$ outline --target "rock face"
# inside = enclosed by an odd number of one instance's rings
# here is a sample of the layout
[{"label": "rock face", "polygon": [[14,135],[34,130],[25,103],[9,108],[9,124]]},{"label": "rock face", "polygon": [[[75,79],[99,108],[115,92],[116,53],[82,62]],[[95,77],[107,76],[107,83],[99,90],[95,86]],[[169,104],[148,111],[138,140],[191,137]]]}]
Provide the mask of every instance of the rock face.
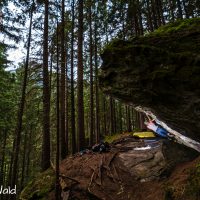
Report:
[{"label": "rock face", "polygon": [[[135,180],[139,180],[140,182],[144,182],[156,179],[158,179],[162,172],[166,170],[167,163],[163,154],[162,149],[163,145],[162,141],[155,141],[154,143],[155,147],[153,148],[150,146],[143,143],[143,145],[139,143],[135,142],[130,143],[130,146],[133,148],[128,151],[118,153],[117,160],[120,162],[124,169],[126,169]],[[144,147],[136,147],[139,145],[146,146]]]},{"label": "rock face", "polygon": [[[79,199],[83,200],[90,199],[121,200],[136,199],[147,200],[164,199],[165,192],[161,182],[168,176],[175,165],[179,162],[189,161],[197,155],[195,151],[169,141],[160,139],[152,140],[148,140],[136,139],[130,136],[121,139],[113,143],[110,152],[104,153],[94,153],[90,152],[85,154],[78,154],[63,160],[60,166],[60,172],[63,176],[61,184],[63,196],[68,196],[68,199]],[[159,193],[155,195],[153,191],[151,198],[146,196],[149,192],[148,190],[152,188],[155,190],[155,184],[157,185]],[[144,191],[140,189],[138,189],[143,187]],[[173,158],[172,154],[176,155]]]},{"label": "rock face", "polygon": [[103,62],[99,79],[103,92],[123,100],[128,103],[134,106],[140,105],[149,108],[158,118],[166,123],[172,128],[178,131],[184,135],[190,136],[194,139],[200,139],[200,52],[200,19],[190,19],[176,22],[162,27],[156,31],[145,36],[138,37],[128,41],[117,40],[112,42],[109,46],[107,46],[102,54],[102,58]]},{"label": "rock face", "polygon": [[[176,191],[172,181],[168,184],[170,174],[178,163],[189,161],[197,156],[197,152],[191,149],[168,140],[159,138],[145,139],[139,139],[132,136],[122,135],[119,139],[112,142],[110,151],[102,153],[89,151],[88,149],[85,154],[81,153],[78,153],[63,160],[60,165],[60,184],[62,191],[61,191],[63,199],[72,200],[78,199],[83,200],[93,199],[96,200],[135,200],[170,200],[165,198],[166,192],[172,196]],[[55,184],[55,173],[51,168],[38,176],[25,187],[20,196],[20,200],[46,199],[51,200],[55,200],[54,188]],[[188,181],[188,176],[183,176],[183,172],[178,171],[181,178],[173,177],[177,182],[182,180],[182,176],[185,179],[184,184]],[[199,192],[200,182],[195,184],[195,193]],[[183,195],[182,190],[177,190],[181,192],[181,197]],[[185,198],[172,198],[176,200]],[[186,198],[188,200],[192,200],[195,198]],[[166,189],[166,185],[172,186]],[[197,177],[195,172],[195,181]]]}]

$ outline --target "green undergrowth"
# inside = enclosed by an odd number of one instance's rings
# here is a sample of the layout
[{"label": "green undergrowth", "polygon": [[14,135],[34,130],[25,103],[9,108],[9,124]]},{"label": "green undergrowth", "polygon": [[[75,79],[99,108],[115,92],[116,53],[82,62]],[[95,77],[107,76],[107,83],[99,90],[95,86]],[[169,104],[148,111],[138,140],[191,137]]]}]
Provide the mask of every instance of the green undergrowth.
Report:
[{"label": "green undergrowth", "polygon": [[42,173],[39,173],[33,180],[29,182],[25,188],[23,190],[20,195],[20,200],[31,200],[35,199],[46,200],[49,193],[54,190],[55,182],[55,172],[52,170],[54,169],[49,168],[49,169]]}]

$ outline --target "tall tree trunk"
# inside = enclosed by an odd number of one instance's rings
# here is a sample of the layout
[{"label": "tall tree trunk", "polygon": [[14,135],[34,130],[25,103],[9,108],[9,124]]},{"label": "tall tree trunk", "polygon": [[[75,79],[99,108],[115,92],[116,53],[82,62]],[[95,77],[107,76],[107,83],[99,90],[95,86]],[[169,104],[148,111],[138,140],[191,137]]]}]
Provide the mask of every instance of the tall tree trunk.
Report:
[{"label": "tall tree trunk", "polygon": [[131,0],[130,6],[133,11],[132,10],[133,15],[131,17],[134,23],[135,36],[136,35],[140,35],[139,18],[138,20],[138,7],[137,2],[132,2]]},{"label": "tall tree trunk", "polygon": [[158,20],[157,22],[156,9],[155,0],[151,0],[151,8],[152,12],[151,10],[153,19],[154,30],[155,29],[159,28],[158,27],[158,22],[157,24]]},{"label": "tall tree trunk", "polygon": [[138,131],[140,128],[140,116],[139,112],[136,112],[135,119],[135,129]]},{"label": "tall tree trunk", "polygon": [[56,200],[59,200],[60,198],[60,190],[59,173],[59,169],[60,151],[60,108],[59,104],[60,100],[59,96],[60,92],[60,88],[59,71],[59,59],[58,36],[58,20],[57,22],[57,39],[56,37],[57,43],[57,60],[56,77],[56,177],[55,192],[55,196]]},{"label": "tall tree trunk", "polygon": [[177,6],[178,10],[177,17],[179,19],[183,19],[183,15],[182,10],[181,1],[179,0],[177,0]]},{"label": "tall tree trunk", "polygon": [[[2,155],[0,162],[0,171],[1,169],[0,174],[0,185],[4,185],[5,171],[4,172],[5,158],[6,143],[7,141],[7,130],[4,130],[4,136],[2,149],[2,153],[1,157]],[[1,200],[1,195],[0,198]]]},{"label": "tall tree trunk", "polygon": [[52,80],[53,66],[53,53],[51,53],[50,60],[50,68],[49,81],[49,88],[50,94],[50,98],[51,100],[51,96],[52,84]]},{"label": "tall tree trunk", "polygon": [[121,134],[123,130],[122,119],[122,106],[120,101],[119,103],[119,129]]},{"label": "tall tree trunk", "polygon": [[113,135],[114,133],[114,125],[113,112],[113,99],[114,98],[110,97],[110,135]]},{"label": "tall tree trunk", "polygon": [[20,148],[21,137],[22,127],[22,122],[23,118],[24,110],[25,103],[26,91],[28,76],[29,55],[30,49],[31,40],[32,22],[33,10],[35,5],[33,4],[30,13],[30,19],[29,32],[28,39],[27,52],[25,66],[24,73],[24,77],[21,94],[21,98],[19,106],[17,121],[17,126],[15,132],[15,143],[13,155],[13,161],[11,179],[11,188],[12,188],[16,185],[17,179],[18,163]]},{"label": "tall tree trunk", "polygon": [[72,153],[74,154],[76,151],[76,135],[75,118],[75,112],[74,95],[74,62],[73,64],[74,60],[74,17],[75,19],[74,14],[74,0],[72,2],[72,21],[71,38],[71,126],[72,142]]},{"label": "tall tree trunk", "polygon": [[[194,2],[189,1],[187,7],[187,13],[190,18],[190,15],[193,19],[195,16],[199,16],[197,13],[197,8],[196,10],[195,14],[196,13],[194,16],[195,6],[193,3]],[[198,4],[197,1],[196,4]],[[199,5],[200,7],[200,4]]]},{"label": "tall tree trunk", "polygon": [[139,35],[143,35],[144,30],[143,29],[143,25],[142,18],[141,7],[140,2],[141,1],[137,0],[137,11],[138,15],[139,27]]},{"label": "tall tree trunk", "polygon": [[131,132],[131,125],[130,112],[129,106],[126,106],[126,117],[127,131],[130,132]]},{"label": "tall tree trunk", "polygon": [[99,91],[98,86],[99,88],[98,83],[98,71],[97,54],[97,47],[98,43],[97,38],[97,20],[95,17],[95,31],[94,29],[95,42],[94,46],[95,54],[94,53],[95,59],[94,57],[95,61],[95,95],[96,113],[95,112],[96,120],[95,122],[97,123],[95,124],[96,130],[96,143],[98,143],[100,139],[100,123],[99,106]]},{"label": "tall tree trunk", "polygon": [[50,167],[50,101],[49,82],[48,62],[48,16],[49,0],[44,0],[45,6],[44,24],[43,47],[43,135],[42,154],[42,160],[41,165],[42,171],[44,171]]},{"label": "tall tree trunk", "polygon": [[131,132],[132,131],[131,124],[131,118],[130,111],[130,107],[128,105],[128,119],[129,123],[128,121],[129,125],[129,130],[127,131]]},{"label": "tall tree trunk", "polygon": [[30,129],[30,133],[28,141],[27,157],[26,170],[26,174],[25,172],[27,178],[28,176],[29,178],[30,168],[30,158],[32,147],[32,128],[33,130],[32,126]]},{"label": "tall tree trunk", "polygon": [[146,125],[144,124],[145,118],[144,119],[144,114],[140,113],[139,113],[140,127],[140,129],[144,131],[145,129],[146,131]]},{"label": "tall tree trunk", "polygon": [[61,36],[61,74],[60,97],[60,113],[61,117],[60,118],[61,128],[60,132],[61,131],[60,135],[61,137],[61,159],[63,159],[66,157],[67,153],[67,147],[65,135],[66,134],[65,119],[65,90],[65,54],[65,35],[64,31],[65,27],[65,21],[64,17],[65,11],[65,7],[64,0],[62,0],[62,10],[61,17],[62,15]]},{"label": "tall tree trunk", "polygon": [[149,1],[149,0],[146,1],[147,5],[147,25],[152,33],[153,29],[154,30],[153,26],[151,13],[152,13],[150,8]]},{"label": "tall tree trunk", "polygon": [[65,100],[65,116],[66,114],[65,119],[65,137],[66,149],[68,155],[69,152],[69,118],[68,120],[69,112],[69,104],[68,99],[69,93],[68,89],[69,90],[68,86],[69,82],[68,84],[69,80],[68,79],[68,64],[67,49],[67,43],[66,46],[66,65],[65,67],[66,71],[65,75],[66,73],[65,80],[66,84],[65,89],[65,95],[66,93]]},{"label": "tall tree trunk", "polygon": [[136,119],[135,121],[136,115],[136,113],[133,107],[131,107],[131,112],[132,118],[131,116],[132,122],[131,121],[133,129],[134,131],[135,129],[135,123]]},{"label": "tall tree trunk", "polygon": [[158,0],[158,4],[160,12],[161,19],[162,25],[165,25],[165,21],[164,14],[163,3],[165,3],[161,0]]},{"label": "tall tree trunk", "polygon": [[78,18],[78,71],[77,90],[77,96],[78,104],[77,102],[78,110],[78,127],[79,145],[79,151],[85,147],[85,142],[84,123],[84,112],[83,93],[83,0],[79,0],[78,5],[78,11],[79,15]]},{"label": "tall tree trunk", "polygon": [[121,13],[121,20],[119,21],[122,21],[122,39],[125,40],[127,31],[125,29],[125,14],[126,10],[123,2],[121,2],[121,8],[122,6]]},{"label": "tall tree trunk", "polygon": [[107,123],[106,112],[107,114],[106,105],[106,99],[104,95],[103,98],[103,114],[104,128],[104,135],[107,135]]},{"label": "tall tree trunk", "polygon": [[116,110],[116,102],[117,101],[113,100],[113,121],[114,125],[113,123],[114,129],[114,133],[117,133],[117,123]]},{"label": "tall tree trunk", "polygon": [[175,19],[174,12],[174,0],[169,0],[170,12],[169,10],[171,17],[171,19],[170,19],[173,23]]},{"label": "tall tree trunk", "polygon": [[92,60],[93,56],[93,44],[92,39],[93,41],[92,34],[92,1],[90,0],[89,11],[89,38],[90,42],[89,46],[90,50],[90,146],[93,145],[94,139],[94,100],[93,95],[94,97],[93,84],[93,58]]},{"label": "tall tree trunk", "polygon": [[16,139],[14,139],[12,148],[12,152],[10,158],[9,168],[8,181],[7,180],[9,186],[10,184],[11,186],[12,176],[13,162],[14,155],[14,151],[15,147]]},{"label": "tall tree trunk", "polygon": [[24,144],[23,153],[22,164],[21,177],[20,190],[21,192],[24,186],[24,176],[25,170],[26,160],[26,156],[27,142],[27,131],[25,131],[24,138]]},{"label": "tall tree trunk", "polygon": [[[4,171],[6,175],[8,174],[8,168],[6,162],[4,165]],[[7,183],[7,178],[8,176],[4,176],[3,183],[3,185],[6,185]],[[4,199],[5,198],[1,199],[4,200]]]},{"label": "tall tree trunk", "polygon": [[157,19],[158,26],[160,27],[162,23],[161,17],[161,13],[159,4],[159,0],[155,0],[154,2],[155,6],[155,8]]},{"label": "tall tree trunk", "polygon": [[186,6],[186,1],[184,0],[182,0],[183,6],[185,12],[185,16],[188,20],[189,16],[188,11],[188,6]]}]

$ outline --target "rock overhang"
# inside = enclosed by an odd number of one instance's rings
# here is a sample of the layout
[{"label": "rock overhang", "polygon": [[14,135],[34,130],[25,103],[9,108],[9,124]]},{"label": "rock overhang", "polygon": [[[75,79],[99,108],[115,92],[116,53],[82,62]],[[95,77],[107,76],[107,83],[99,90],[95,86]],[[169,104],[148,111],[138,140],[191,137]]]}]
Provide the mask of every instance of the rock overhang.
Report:
[{"label": "rock overhang", "polygon": [[150,108],[156,115],[160,119],[167,123],[171,127],[181,132],[196,139],[200,139],[200,122],[199,124],[200,116],[200,59],[200,19],[182,20],[170,25],[167,25],[148,35],[134,38],[128,41],[116,40],[110,43],[105,49],[101,56],[103,61],[99,78],[100,85],[104,93],[106,93],[135,106],[141,105]]}]

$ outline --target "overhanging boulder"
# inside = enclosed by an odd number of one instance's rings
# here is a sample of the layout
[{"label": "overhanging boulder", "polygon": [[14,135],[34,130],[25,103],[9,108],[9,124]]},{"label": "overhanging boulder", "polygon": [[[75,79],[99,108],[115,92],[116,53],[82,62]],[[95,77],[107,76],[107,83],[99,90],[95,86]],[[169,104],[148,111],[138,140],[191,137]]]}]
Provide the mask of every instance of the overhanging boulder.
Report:
[{"label": "overhanging boulder", "polygon": [[128,103],[134,106],[141,106],[149,108],[158,118],[167,124],[172,128],[180,132],[181,134],[189,136],[195,139],[200,139],[200,63],[200,19],[188,19],[164,26],[153,33],[144,36],[138,37],[128,41],[117,40],[108,45],[102,54],[102,58],[103,62],[99,79],[103,92],[123,100]]}]

